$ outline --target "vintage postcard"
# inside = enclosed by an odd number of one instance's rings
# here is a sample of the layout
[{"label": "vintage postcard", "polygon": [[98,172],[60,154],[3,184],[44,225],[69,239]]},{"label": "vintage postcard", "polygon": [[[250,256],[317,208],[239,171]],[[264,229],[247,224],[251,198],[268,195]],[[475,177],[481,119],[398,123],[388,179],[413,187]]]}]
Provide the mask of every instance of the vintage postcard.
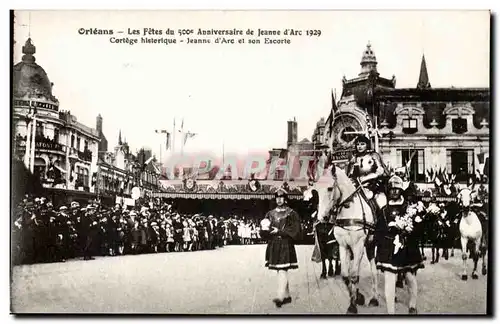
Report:
[{"label": "vintage postcard", "polygon": [[82,11],[12,10],[11,115],[11,313],[33,313],[209,315],[294,314],[329,314],[486,315],[491,313],[492,277],[488,236],[490,225],[490,11],[356,11],[298,10],[246,11],[228,10]]}]

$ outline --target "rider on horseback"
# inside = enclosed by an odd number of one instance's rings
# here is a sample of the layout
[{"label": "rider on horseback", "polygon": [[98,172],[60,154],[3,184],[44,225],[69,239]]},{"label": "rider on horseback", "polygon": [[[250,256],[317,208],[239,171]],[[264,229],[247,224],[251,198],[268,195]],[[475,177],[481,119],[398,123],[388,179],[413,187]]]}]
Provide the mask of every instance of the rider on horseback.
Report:
[{"label": "rider on horseback", "polygon": [[348,165],[347,174],[353,181],[355,186],[357,187],[361,184],[363,193],[367,202],[373,210],[374,215],[378,215],[381,207],[375,198],[379,195],[384,195],[385,199],[384,186],[384,180],[389,174],[380,156],[377,152],[371,150],[371,142],[365,135],[359,135],[355,141],[356,152],[355,153]]}]

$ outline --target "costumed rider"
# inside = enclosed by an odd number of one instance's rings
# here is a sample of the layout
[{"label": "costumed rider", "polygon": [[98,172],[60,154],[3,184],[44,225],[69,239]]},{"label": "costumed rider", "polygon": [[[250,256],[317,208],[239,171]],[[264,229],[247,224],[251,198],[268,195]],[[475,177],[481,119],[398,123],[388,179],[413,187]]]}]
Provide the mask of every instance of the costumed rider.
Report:
[{"label": "costumed rider", "polygon": [[280,187],[275,194],[275,198],[277,207],[267,213],[265,217],[261,222],[261,237],[268,241],[265,258],[265,266],[271,270],[275,270],[277,273],[278,286],[277,297],[272,300],[278,308],[292,301],[289,288],[288,270],[298,268],[297,256],[294,243],[300,238],[301,226],[299,216],[295,211],[286,205],[287,201],[287,192]]},{"label": "costumed rider", "polygon": [[380,156],[377,152],[371,150],[371,142],[365,135],[359,135],[355,141],[355,153],[348,165],[347,174],[352,180],[357,189],[361,184],[363,188],[361,191],[370,207],[371,207],[374,215],[378,216],[382,207],[386,205],[387,199],[384,190],[384,181],[389,175],[389,174]]},{"label": "costumed rider", "polygon": [[397,176],[390,177],[388,188],[388,201],[387,206],[383,209],[377,224],[376,236],[377,248],[376,262],[377,268],[383,272],[385,277],[385,297],[387,304],[387,310],[389,314],[395,314],[395,297],[396,279],[398,274],[403,274],[406,278],[409,290],[409,314],[417,314],[416,306],[418,289],[416,275],[417,270],[424,267],[422,257],[418,249],[419,236],[422,230],[421,226],[422,222],[417,210],[413,208],[408,208],[408,203],[403,196],[403,182],[401,178]]}]

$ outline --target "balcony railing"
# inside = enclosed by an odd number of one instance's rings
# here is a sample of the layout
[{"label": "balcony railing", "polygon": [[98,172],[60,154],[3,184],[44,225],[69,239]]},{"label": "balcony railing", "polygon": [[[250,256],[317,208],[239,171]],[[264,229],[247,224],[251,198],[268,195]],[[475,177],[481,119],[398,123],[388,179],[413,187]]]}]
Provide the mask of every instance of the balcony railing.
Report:
[{"label": "balcony railing", "polygon": [[90,163],[92,160],[92,153],[90,150],[80,151],[74,148],[70,147],[69,150],[69,157],[72,158],[76,159],[77,158]]},{"label": "balcony railing", "polygon": [[93,161],[92,160],[92,152],[90,150],[86,150],[82,152],[80,151],[78,151],[78,157],[82,160],[89,162]]}]

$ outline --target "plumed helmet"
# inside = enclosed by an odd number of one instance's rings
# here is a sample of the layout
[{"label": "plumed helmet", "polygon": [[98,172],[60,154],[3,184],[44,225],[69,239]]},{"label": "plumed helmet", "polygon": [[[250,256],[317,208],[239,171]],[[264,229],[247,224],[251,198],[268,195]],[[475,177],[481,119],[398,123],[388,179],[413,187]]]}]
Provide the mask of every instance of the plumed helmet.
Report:
[{"label": "plumed helmet", "polygon": [[282,188],[279,188],[275,193],[275,198],[280,197],[284,197],[286,199],[288,198],[288,194],[287,191]]},{"label": "plumed helmet", "polygon": [[393,176],[389,179],[388,184],[388,189],[398,189],[403,190],[403,180],[398,176]]}]

